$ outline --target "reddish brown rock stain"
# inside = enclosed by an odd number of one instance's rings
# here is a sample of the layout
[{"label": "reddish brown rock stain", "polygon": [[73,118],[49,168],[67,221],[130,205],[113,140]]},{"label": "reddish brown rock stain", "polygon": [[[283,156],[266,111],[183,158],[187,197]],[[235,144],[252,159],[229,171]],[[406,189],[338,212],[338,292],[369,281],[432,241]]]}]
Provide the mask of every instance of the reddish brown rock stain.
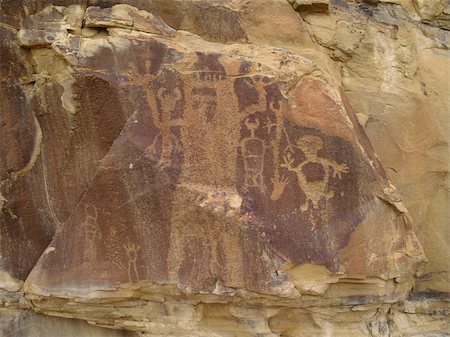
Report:
[{"label": "reddish brown rock stain", "polygon": [[[350,168],[366,165],[352,144],[338,137],[331,137],[316,130],[296,125],[283,118],[281,114],[290,116],[294,113],[286,109],[280,111],[280,93],[271,103],[267,87],[261,86],[257,89],[248,85],[249,81],[242,80],[240,86],[235,86],[241,110],[251,111],[250,116],[241,123],[241,141],[248,146],[253,145],[250,149],[238,148],[237,175],[238,189],[243,197],[243,212],[254,215],[253,220],[255,228],[265,235],[271,248],[286,259],[295,263],[310,262],[322,264],[335,271],[339,268],[336,258],[337,253],[346,243],[350,234],[361,220],[358,181],[374,179],[364,174],[370,169],[361,170],[362,176]],[[258,94],[259,110],[252,109],[254,103],[247,97],[255,97],[255,89]],[[265,107],[261,106],[261,102],[266,102]],[[297,116],[303,115],[301,110]],[[344,157],[347,162],[341,162]],[[369,195],[364,199],[370,199]]]},{"label": "reddish brown rock stain", "polygon": [[325,175],[326,175],[324,167],[321,164],[317,163],[309,162],[311,163],[306,163],[302,168],[302,172],[307,182],[315,182],[324,181]]},{"label": "reddish brown rock stain", "polygon": [[[245,74],[250,66],[244,62],[240,65],[228,64],[217,54],[198,53],[191,72],[180,72],[172,65],[179,55],[156,43],[136,43],[133,47],[135,61],[123,61],[117,65],[123,72],[131,71],[130,76],[120,76],[112,81],[131,90],[138,87],[143,97],[104,160],[81,203],[66,224],[64,237],[59,233],[54,241],[56,250],[62,253],[44,258],[41,269],[50,272],[50,282],[59,283],[51,274],[57,266],[65,265],[64,276],[71,282],[136,282],[143,279],[161,283],[175,283],[195,290],[214,289],[216,282],[231,287],[270,292],[282,279],[270,274],[274,267],[268,255],[275,253],[293,263],[309,262],[326,265],[330,270],[338,270],[337,256],[353,230],[361,221],[362,200],[371,200],[369,195],[360,196],[359,180],[370,181],[370,170],[358,150],[348,140],[303,126],[290,116],[301,116],[304,111],[292,111],[274,79],[265,76]],[[225,213],[229,208],[212,198],[211,205],[203,207],[198,203],[199,191],[208,195],[226,193],[242,198],[241,213],[228,218]],[[79,224],[86,224],[82,243],[63,239],[73,237],[70,231],[80,231]],[[228,78],[225,68],[243,70]],[[150,64],[142,61],[147,50],[151,56]],[[72,256],[81,249],[85,253]],[[90,273],[94,265],[98,273]],[[77,275],[84,275],[81,281]]]}]

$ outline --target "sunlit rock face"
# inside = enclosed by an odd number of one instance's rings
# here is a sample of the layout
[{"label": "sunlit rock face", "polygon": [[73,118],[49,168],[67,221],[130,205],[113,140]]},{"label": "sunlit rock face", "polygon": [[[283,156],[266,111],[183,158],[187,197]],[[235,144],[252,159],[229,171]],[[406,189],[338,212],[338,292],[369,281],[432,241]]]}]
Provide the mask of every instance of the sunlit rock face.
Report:
[{"label": "sunlit rock face", "polygon": [[[0,303],[13,309],[28,308],[47,315],[81,319],[93,324],[139,333],[143,336],[296,336],[300,334],[347,336],[351,329],[368,336],[414,332],[422,318],[434,330],[444,331],[442,320],[426,319],[440,304],[415,305],[417,298],[408,298],[418,271],[427,258],[413,230],[413,220],[379,160],[363,127],[365,114],[355,113],[329,57],[309,37],[315,35],[294,9],[311,20],[329,10],[327,1],[320,5],[264,1],[265,7],[233,0],[214,3],[205,1],[173,2],[178,11],[166,3],[135,1],[119,4],[112,0],[33,6],[26,10],[5,4],[4,23],[2,94],[7,109],[2,109],[2,175],[0,202],[2,213]],[[275,20],[275,13],[285,14],[287,24],[274,33],[264,22]],[[415,321],[408,323],[407,313],[414,313]],[[43,324],[41,316],[30,316]],[[341,57],[333,55],[336,65]]]}]

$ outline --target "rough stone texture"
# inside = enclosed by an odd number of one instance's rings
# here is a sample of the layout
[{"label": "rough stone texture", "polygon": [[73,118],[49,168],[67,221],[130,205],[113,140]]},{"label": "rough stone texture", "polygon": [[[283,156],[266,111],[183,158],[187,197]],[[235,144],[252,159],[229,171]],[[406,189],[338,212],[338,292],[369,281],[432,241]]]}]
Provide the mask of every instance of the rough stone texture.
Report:
[{"label": "rough stone texture", "polygon": [[[448,323],[448,217],[448,56],[447,9],[438,1],[355,2],[333,1],[167,1],[70,1],[24,1],[0,1],[1,58],[0,273],[0,303],[3,307],[2,333],[40,334],[14,322],[18,320],[49,329],[66,329],[69,336],[81,323],[21,312],[25,307],[47,315],[81,319],[96,325],[129,330],[144,336],[301,336],[440,336],[450,333]],[[121,335],[114,331],[80,327],[86,335]]]},{"label": "rough stone texture", "polygon": [[[334,15],[326,16],[308,14],[304,18],[313,37],[336,62],[346,92],[358,116],[365,124],[366,131],[375,149],[386,168],[389,178],[399,189],[414,220],[415,231],[424,247],[429,262],[416,287],[416,291],[449,292],[449,258],[448,239],[450,235],[448,221],[450,215],[448,182],[449,156],[448,138],[449,130],[449,90],[448,31],[415,22],[411,13],[403,11],[399,6],[393,5],[388,8],[396,17],[386,15],[384,7],[372,7],[370,14],[365,7],[358,10],[341,7],[334,8]],[[334,27],[332,31],[323,27]]]},{"label": "rough stone texture", "polygon": [[290,0],[289,2],[296,11],[301,12],[307,11],[320,12],[327,12],[329,7],[329,1],[327,0]]},{"label": "rough stone texture", "polygon": [[55,317],[46,316],[27,311],[19,311],[4,309],[0,309],[0,336],[5,337],[81,337],[138,337],[136,333],[129,331],[107,329],[90,325],[84,321]]},{"label": "rough stone texture", "polygon": [[413,2],[417,11],[417,12],[423,21],[429,23],[439,26],[445,29],[450,29],[449,18],[450,20],[450,4],[448,0],[433,1],[415,0]]}]

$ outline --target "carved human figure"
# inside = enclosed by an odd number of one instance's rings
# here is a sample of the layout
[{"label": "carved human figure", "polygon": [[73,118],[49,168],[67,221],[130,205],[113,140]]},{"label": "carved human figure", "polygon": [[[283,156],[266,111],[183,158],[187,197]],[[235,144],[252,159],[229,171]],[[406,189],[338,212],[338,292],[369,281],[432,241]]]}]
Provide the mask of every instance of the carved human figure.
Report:
[{"label": "carved human figure", "polygon": [[93,238],[97,236],[101,238],[101,234],[100,229],[97,223],[98,215],[97,209],[94,205],[90,204],[85,204],[85,219],[83,223],[82,222],[82,226],[84,229],[85,237],[86,241]]},{"label": "carved human figure", "polygon": [[139,275],[137,269],[137,264],[138,252],[140,249],[136,244],[128,242],[128,243],[124,245],[124,248],[127,259],[127,270],[130,283],[131,282],[138,282],[139,280]]},{"label": "carved human figure", "polygon": [[208,123],[212,122],[217,112],[217,93],[212,82],[207,84],[201,83],[204,85],[200,87],[194,87],[192,90],[193,101],[192,108],[200,114],[205,120]]},{"label": "carved human figure", "polygon": [[260,126],[260,122],[258,118],[254,118],[252,122],[252,117],[247,117],[244,122],[246,128],[250,131],[250,135],[242,139],[239,145],[244,165],[244,188],[257,187],[261,192],[265,192],[265,187],[263,177],[264,163],[266,151],[269,146],[263,140],[259,139],[255,134],[256,129]]},{"label": "carved human figure", "polygon": [[81,224],[82,231],[81,234],[84,239],[84,249],[83,254],[86,259],[91,260],[95,258],[96,251],[97,247],[96,240],[101,239],[102,235],[100,228],[98,224],[98,212],[97,208],[93,205],[89,203],[82,203],[82,207],[84,207],[84,220]]},{"label": "carved human figure", "polygon": [[[306,159],[295,167],[294,162],[295,158],[291,152],[287,152],[284,158],[284,162],[281,166],[296,174],[298,184],[306,196],[306,199],[300,207],[301,212],[309,209],[309,202],[311,202],[314,209],[318,209],[319,201],[324,197],[326,201],[334,196],[334,192],[327,190],[330,174],[336,178],[342,179],[342,173],[348,173],[348,167],[344,164],[339,164],[332,160],[325,158],[319,156],[318,151],[323,148],[323,140],[319,137],[310,135],[297,138],[297,146],[304,154]],[[308,165],[317,171],[320,171],[317,179],[310,179],[308,172]]]},{"label": "carved human figure", "polygon": [[211,187],[215,191],[234,187],[236,164],[234,160],[240,131],[241,115],[233,90],[234,81],[227,80],[225,71],[214,56],[208,57],[199,56],[198,71],[188,74],[182,74],[184,106],[183,114],[184,126],[180,128],[180,139],[183,145],[183,158],[180,177],[173,198],[173,205],[185,205],[172,213],[170,233],[170,247],[167,258],[169,278],[180,285],[198,282],[199,278],[235,280],[242,278],[241,252],[239,248],[239,238],[233,226],[228,223],[220,200],[216,200],[213,207],[202,207],[196,203],[192,204],[192,199],[197,197],[197,185],[202,191]]},{"label": "carved human figure", "polygon": [[[285,188],[289,182],[288,178],[280,174],[279,151],[281,137],[283,132],[286,136],[286,138],[289,142],[289,138],[285,129],[283,125],[282,110],[282,101],[280,100],[277,102],[269,102],[270,109],[274,112],[275,118],[275,122],[268,120],[265,127],[268,131],[269,135],[274,127],[275,131],[275,139],[273,149],[273,159],[274,175],[271,179],[272,185],[272,191],[269,198],[273,201],[276,201],[280,199],[283,193]],[[289,143],[288,149],[292,146]]]},{"label": "carved human figure", "polygon": [[157,92],[157,97],[160,103],[161,111],[153,110],[152,108],[153,116],[153,122],[159,130],[159,132],[154,139],[150,149],[155,155],[158,142],[161,142],[161,150],[159,162],[159,166],[164,167],[170,166],[171,162],[171,157],[174,151],[178,151],[179,146],[179,142],[172,130],[173,127],[177,127],[183,125],[183,120],[180,118],[173,118],[173,113],[176,105],[179,100],[183,98],[180,89],[176,88],[172,90],[169,90],[165,88],[159,88]]}]

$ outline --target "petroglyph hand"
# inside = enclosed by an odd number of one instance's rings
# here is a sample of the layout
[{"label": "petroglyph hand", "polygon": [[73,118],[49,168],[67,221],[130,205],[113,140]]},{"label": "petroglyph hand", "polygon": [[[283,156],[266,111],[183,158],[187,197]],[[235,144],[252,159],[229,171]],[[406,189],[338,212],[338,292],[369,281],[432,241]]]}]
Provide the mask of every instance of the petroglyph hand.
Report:
[{"label": "petroglyph hand", "polygon": [[287,152],[285,156],[284,154],[284,158],[283,156],[284,163],[279,166],[286,168],[292,171],[293,169],[293,164],[295,159],[292,154],[291,152]]},{"label": "petroglyph hand", "polygon": [[271,200],[275,201],[279,199],[284,191],[285,188],[289,181],[290,180],[286,177],[282,176],[280,180],[279,176],[278,178],[272,178],[271,181],[273,185],[273,190],[271,196],[270,195]]},{"label": "petroglyph hand", "polygon": [[342,173],[348,173],[349,171],[349,169],[347,165],[345,164],[336,164],[332,166],[333,173],[332,174],[334,178],[337,178],[342,179]]}]

